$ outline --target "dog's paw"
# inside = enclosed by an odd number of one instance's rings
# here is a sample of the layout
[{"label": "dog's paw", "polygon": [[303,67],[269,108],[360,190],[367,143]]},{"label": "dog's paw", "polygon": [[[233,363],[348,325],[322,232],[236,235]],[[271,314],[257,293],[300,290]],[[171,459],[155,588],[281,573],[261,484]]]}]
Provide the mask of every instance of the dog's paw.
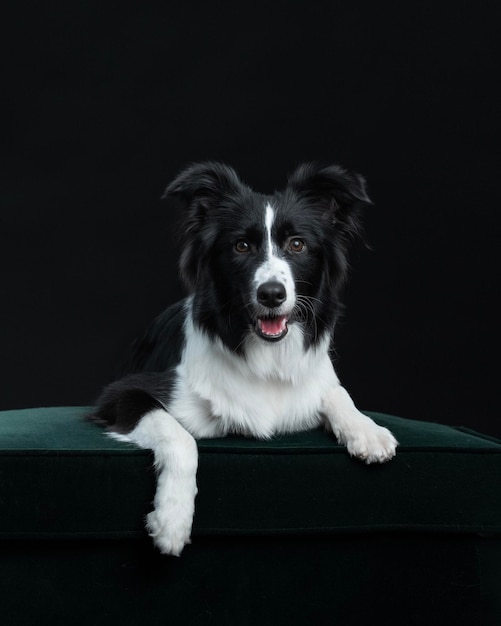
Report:
[{"label": "dog's paw", "polygon": [[158,548],[161,553],[167,555],[180,556],[184,546],[190,543],[191,527],[191,518],[188,523],[177,520],[166,512],[157,509],[148,514],[146,523],[146,527],[149,535],[153,540],[154,545]]},{"label": "dog's paw", "polygon": [[374,423],[370,418],[369,417],[357,424],[350,432],[345,441],[349,454],[363,461],[368,464],[373,463],[383,463],[389,461],[395,456],[398,443],[394,436],[389,430]]}]

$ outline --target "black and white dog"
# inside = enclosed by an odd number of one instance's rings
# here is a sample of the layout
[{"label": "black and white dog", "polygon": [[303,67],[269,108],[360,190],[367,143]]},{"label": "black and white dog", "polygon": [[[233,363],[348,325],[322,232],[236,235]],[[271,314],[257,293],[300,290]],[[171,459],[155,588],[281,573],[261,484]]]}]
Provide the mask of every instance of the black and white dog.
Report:
[{"label": "black and white dog", "polygon": [[368,202],[363,177],[338,166],[301,165],[290,177],[284,191],[270,195],[257,194],[242,182],[232,168],[212,161],[187,167],[167,188],[166,196],[176,195],[184,204],[180,274],[191,295],[171,307],[156,320],[136,348],[130,374],[104,389],[91,419],[106,425],[113,437],[153,450],[158,479],[153,511],[147,516],[147,529],[162,553],[179,555],[190,539],[196,492],[197,438],[224,436],[231,433],[260,438],[326,425],[352,455],[368,463],[389,461],[394,455],[398,443],[390,432],[359,412],[336,376],[329,354],[335,321],[340,309],[339,293],[347,274],[347,249],[350,239],[359,232],[359,211]]}]

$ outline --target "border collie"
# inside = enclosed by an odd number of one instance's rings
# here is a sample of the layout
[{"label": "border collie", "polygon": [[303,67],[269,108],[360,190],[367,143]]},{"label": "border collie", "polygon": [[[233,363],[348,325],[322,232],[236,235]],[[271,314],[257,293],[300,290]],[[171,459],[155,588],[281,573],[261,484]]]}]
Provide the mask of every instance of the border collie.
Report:
[{"label": "border collie", "polygon": [[363,177],[336,165],[303,164],[290,176],[285,190],[268,196],[255,192],[242,182],[233,169],[220,163],[210,162],[189,166],[166,189],[165,196],[178,198],[184,204],[180,274],[189,297],[165,310],[136,345],[128,375],[105,388],[90,419],[106,425],[111,436],[153,450],[157,479],[154,509],[147,517],[147,528],[160,552],[178,556],[190,539],[196,493],[197,439],[235,434],[260,438],[309,429],[324,424],[351,455],[369,463],[387,461],[393,457],[398,443],[390,432],[359,412],[336,376],[329,354],[335,322],[340,310],[339,293],[347,275],[347,244],[360,231],[359,212],[369,202]]}]

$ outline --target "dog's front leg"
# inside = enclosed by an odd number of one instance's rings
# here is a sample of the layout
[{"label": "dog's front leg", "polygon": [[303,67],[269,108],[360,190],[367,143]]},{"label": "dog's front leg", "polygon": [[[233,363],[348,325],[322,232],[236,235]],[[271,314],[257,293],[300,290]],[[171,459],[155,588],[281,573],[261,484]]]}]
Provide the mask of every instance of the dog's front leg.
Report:
[{"label": "dog's front leg", "polygon": [[324,410],[328,423],[339,442],[347,446],[348,453],[368,463],[379,462],[386,462],[395,456],[398,442],[389,430],[376,424],[373,420],[358,411],[348,393],[342,386],[338,385],[330,390],[324,400]]},{"label": "dog's front leg", "polygon": [[155,544],[162,553],[179,556],[185,545],[189,544],[194,512],[194,502],[197,491],[196,476],[198,461],[198,453],[196,441],[170,414],[160,408],[145,414],[133,431],[127,435],[127,439],[131,440],[141,447],[153,450],[157,481],[154,503],[154,509],[147,517],[147,529]]}]

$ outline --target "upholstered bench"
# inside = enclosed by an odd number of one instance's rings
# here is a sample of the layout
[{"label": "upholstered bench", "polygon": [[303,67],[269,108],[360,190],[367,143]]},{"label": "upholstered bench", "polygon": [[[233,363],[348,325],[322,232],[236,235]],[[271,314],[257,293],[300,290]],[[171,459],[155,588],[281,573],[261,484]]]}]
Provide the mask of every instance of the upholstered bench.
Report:
[{"label": "upholstered bench", "polygon": [[370,413],[377,422],[390,428],[401,442],[396,459],[382,466],[367,466],[352,459],[329,435],[319,430],[264,441],[236,438],[200,441],[199,485],[192,542],[179,558],[162,556],[154,549],[143,528],[155,489],[151,453],[107,438],[99,427],[84,420],[86,407],[57,407],[0,412],[0,624],[13,624],[217,624],[246,625],[383,623],[388,624],[501,624],[501,442],[468,430]]}]

